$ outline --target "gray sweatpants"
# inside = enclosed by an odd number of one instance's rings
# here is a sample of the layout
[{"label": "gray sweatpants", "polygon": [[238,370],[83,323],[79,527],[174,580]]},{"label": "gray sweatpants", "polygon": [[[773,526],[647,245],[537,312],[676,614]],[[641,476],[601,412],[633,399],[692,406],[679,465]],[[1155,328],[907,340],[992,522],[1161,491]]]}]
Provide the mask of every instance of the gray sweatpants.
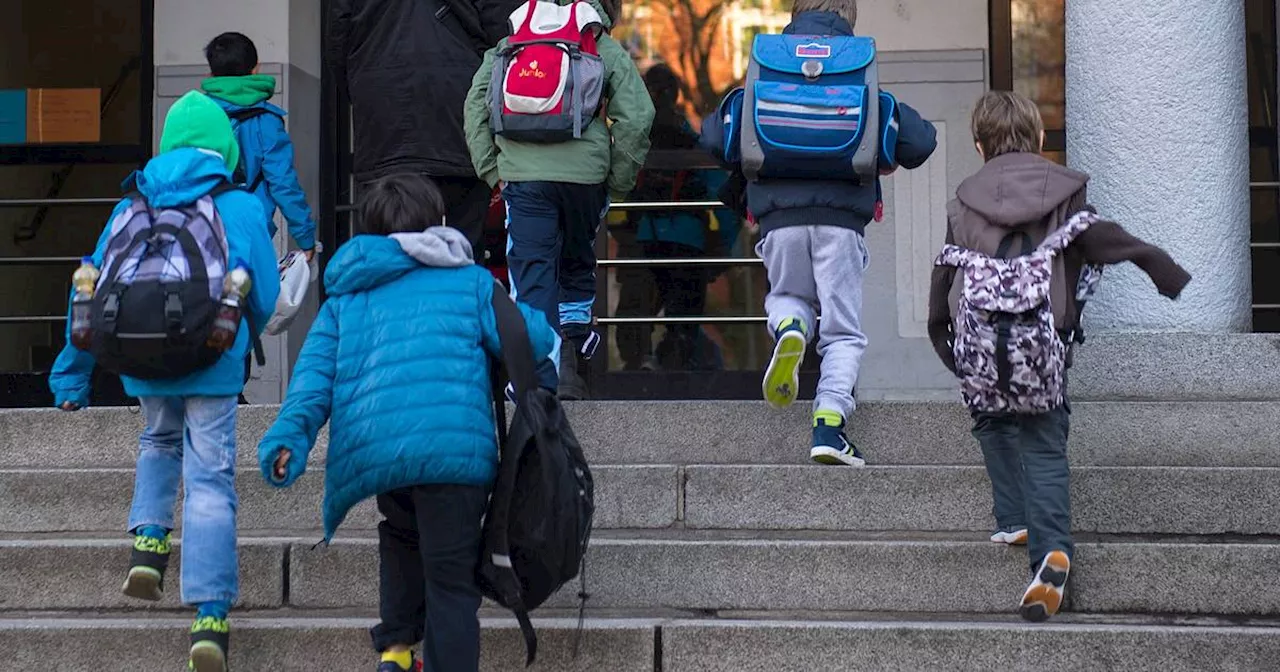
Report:
[{"label": "gray sweatpants", "polygon": [[[814,225],[782,228],[769,232],[757,247],[757,254],[764,260],[771,290],[764,302],[771,333],[775,333],[780,323],[789,318],[800,318],[807,327],[810,341],[817,332],[819,354],[822,358],[820,379],[814,405],[815,411],[835,411],[848,420],[855,408],[854,390],[867,341],[860,324],[863,279],[869,262],[869,255],[862,235],[850,229],[833,226]],[[816,318],[819,310],[822,317],[820,325]]]}]

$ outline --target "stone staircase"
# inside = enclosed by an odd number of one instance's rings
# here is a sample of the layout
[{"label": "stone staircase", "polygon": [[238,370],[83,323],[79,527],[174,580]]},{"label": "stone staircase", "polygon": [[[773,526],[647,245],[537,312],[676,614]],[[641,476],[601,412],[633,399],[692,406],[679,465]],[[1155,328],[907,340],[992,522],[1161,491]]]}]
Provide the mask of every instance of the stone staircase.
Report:
[{"label": "stone staircase", "polygon": [[[571,406],[571,418],[597,473],[598,526],[588,565],[589,608],[579,656],[573,657],[577,604],[567,594],[541,613],[541,670],[647,672],[825,670],[1271,670],[1280,658],[1280,593],[1269,568],[1280,567],[1280,400],[1075,403],[1072,443],[1074,522],[1079,544],[1065,615],[1045,625],[1024,624],[1013,612],[1028,575],[1025,551],[990,544],[990,491],[965,411],[956,403],[883,401],[863,404],[853,433],[874,466],[858,470],[807,465],[807,409],[772,412],[762,404],[741,402],[584,403]],[[45,410],[0,413],[0,670],[157,671],[181,669],[188,614],[176,605],[177,571],[170,572],[168,601],[153,609],[128,602],[118,592],[130,544],[124,535],[139,417],[128,409],[102,409],[70,415]],[[234,620],[233,670],[364,670],[372,667],[366,630],[376,619],[376,513],[366,504],[353,514],[332,546],[316,548],[325,438],[298,487],[282,493],[266,486],[256,471],[256,442],[274,417],[274,408],[250,408],[240,418],[242,604]],[[499,611],[484,612],[484,671],[522,670],[524,653],[514,622]]]}]

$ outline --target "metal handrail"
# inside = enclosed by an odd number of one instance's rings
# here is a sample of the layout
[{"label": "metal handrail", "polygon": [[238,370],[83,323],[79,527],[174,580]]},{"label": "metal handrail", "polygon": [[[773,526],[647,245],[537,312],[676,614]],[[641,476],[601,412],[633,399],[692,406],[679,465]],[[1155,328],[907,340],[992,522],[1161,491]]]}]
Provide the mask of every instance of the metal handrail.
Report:
[{"label": "metal handrail", "polygon": [[604,259],[597,262],[599,267],[603,268],[618,267],[708,267],[731,266],[758,266],[763,264],[763,260],[758,258],[747,258],[682,258],[660,259],[639,259],[635,258],[619,259]]},{"label": "metal handrail", "polygon": [[120,202],[121,198],[70,198],[56,199],[45,198],[41,199],[0,199],[0,208],[19,208],[57,206],[79,207],[96,206],[114,206]]},{"label": "metal handrail", "polygon": [[[610,204],[610,211],[643,211],[660,210],[665,211],[700,210],[724,208],[728,206],[721,201],[715,200],[708,200],[704,201],[685,201],[681,202],[669,201],[643,202],[622,202]],[[341,213],[356,212],[356,206],[352,204],[337,206],[336,212]]]},{"label": "metal handrail", "polygon": [[678,324],[690,324],[694,325],[709,324],[761,324],[767,322],[767,316],[703,316],[681,317],[658,317],[601,317],[594,320],[595,324],[603,326],[615,325]]},{"label": "metal handrail", "polygon": [[0,257],[0,266],[9,265],[23,266],[30,265],[50,265],[77,264],[83,259],[80,257]]},{"label": "metal handrail", "polygon": [[15,324],[38,323],[54,323],[66,321],[66,316],[0,316],[0,324]]}]

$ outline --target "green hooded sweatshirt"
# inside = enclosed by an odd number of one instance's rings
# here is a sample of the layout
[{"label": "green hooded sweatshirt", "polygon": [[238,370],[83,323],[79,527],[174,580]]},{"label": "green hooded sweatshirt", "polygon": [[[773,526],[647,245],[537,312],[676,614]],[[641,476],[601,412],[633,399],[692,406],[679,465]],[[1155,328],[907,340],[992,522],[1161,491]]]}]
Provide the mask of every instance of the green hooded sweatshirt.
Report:
[{"label": "green hooded sweatshirt", "polygon": [[[473,164],[478,175],[492,186],[499,182],[545,181],[584,184],[606,184],[612,196],[618,200],[632,190],[650,147],[649,135],[654,116],[654,107],[641,75],[626,50],[608,34],[601,34],[597,48],[606,68],[605,96],[607,103],[604,119],[595,119],[583,132],[580,138],[557,144],[521,143],[494,136],[490,128],[489,88],[497,55],[509,42],[505,39],[486,53],[482,64],[475,76],[465,104],[464,128]],[[588,0],[608,25],[610,18],[598,0]],[[571,0],[559,0],[563,6]]]},{"label": "green hooded sweatshirt", "polygon": [[212,77],[205,79],[202,83],[202,90],[207,94],[241,107],[248,107],[256,105],[269,99],[274,95],[276,87],[276,80],[273,76],[265,75],[249,75],[230,77]]},{"label": "green hooded sweatshirt", "polygon": [[183,148],[196,148],[216,152],[223,157],[229,169],[233,170],[239,164],[240,152],[229,118],[220,106],[206,95],[198,91],[190,91],[174,103],[166,118],[160,141],[159,152],[164,153]]}]

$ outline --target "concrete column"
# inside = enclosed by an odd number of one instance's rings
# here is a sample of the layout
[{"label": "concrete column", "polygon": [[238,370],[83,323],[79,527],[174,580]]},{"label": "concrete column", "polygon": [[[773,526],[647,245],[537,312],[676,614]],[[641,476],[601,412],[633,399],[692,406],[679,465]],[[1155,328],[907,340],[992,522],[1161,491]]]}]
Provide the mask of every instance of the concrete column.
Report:
[{"label": "concrete column", "polygon": [[1239,0],[1072,0],[1066,3],[1067,35],[1067,147],[1069,164],[1094,176],[1089,191],[1091,201],[1134,234],[1165,248],[1196,277],[1177,303],[1160,298],[1148,280],[1131,264],[1110,270],[1100,294],[1089,306],[1086,322],[1094,331],[1248,332],[1251,324],[1251,295],[1246,76],[1243,3]]}]

